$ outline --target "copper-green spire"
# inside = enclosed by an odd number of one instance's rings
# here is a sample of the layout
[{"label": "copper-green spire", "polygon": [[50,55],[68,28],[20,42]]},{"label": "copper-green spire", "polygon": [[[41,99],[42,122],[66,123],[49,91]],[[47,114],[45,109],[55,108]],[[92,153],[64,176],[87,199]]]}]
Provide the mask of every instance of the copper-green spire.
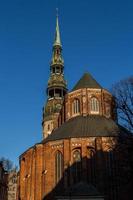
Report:
[{"label": "copper-green spire", "polygon": [[61,67],[62,66],[64,66],[64,62],[62,56],[62,48],[60,36],[59,26],[58,17],[58,11],[57,9],[56,22],[56,27],[55,38],[53,46],[53,53],[51,62],[51,66],[58,65]]},{"label": "copper-green spire", "polygon": [[61,46],[60,32],[59,27],[58,15],[58,11],[57,9],[56,22],[56,29],[55,36],[54,45],[52,46],[57,46],[57,45]]}]

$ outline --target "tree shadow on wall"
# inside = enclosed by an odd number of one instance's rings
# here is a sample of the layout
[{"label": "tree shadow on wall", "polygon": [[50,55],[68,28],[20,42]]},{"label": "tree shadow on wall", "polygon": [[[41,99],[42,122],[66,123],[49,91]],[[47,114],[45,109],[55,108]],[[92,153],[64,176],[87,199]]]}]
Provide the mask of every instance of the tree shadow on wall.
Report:
[{"label": "tree shadow on wall", "polygon": [[101,151],[96,151],[94,155],[93,153],[90,158],[86,157],[82,158],[80,161],[76,162],[71,166],[65,166],[65,170],[61,179],[55,186],[53,190],[42,199],[44,200],[67,199],[72,199],[77,197],[80,199],[90,199],[93,197],[94,199],[115,200],[125,200],[132,199],[133,195],[133,139],[132,135],[128,134],[129,133],[120,134],[120,136],[117,140],[117,142],[113,149],[105,152]]}]

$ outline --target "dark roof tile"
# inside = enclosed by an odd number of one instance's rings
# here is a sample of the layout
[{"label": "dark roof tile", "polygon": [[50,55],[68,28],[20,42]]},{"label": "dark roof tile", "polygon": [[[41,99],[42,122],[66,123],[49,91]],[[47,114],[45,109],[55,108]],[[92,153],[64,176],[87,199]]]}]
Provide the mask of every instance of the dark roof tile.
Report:
[{"label": "dark roof tile", "polygon": [[120,131],[120,127],[111,119],[107,119],[106,117],[98,115],[89,115],[87,116],[79,116],[72,118],[71,119],[67,121],[58,128],[53,131],[47,138],[43,140],[44,143],[48,141],[52,141],[62,139],[72,138],[87,137],[97,137],[102,136],[100,137],[109,136],[118,136],[118,134]]},{"label": "dark roof tile", "polygon": [[89,73],[85,73],[77,83],[72,90],[73,91],[83,88],[91,88],[102,89],[102,88],[98,82],[97,84],[97,82]]}]

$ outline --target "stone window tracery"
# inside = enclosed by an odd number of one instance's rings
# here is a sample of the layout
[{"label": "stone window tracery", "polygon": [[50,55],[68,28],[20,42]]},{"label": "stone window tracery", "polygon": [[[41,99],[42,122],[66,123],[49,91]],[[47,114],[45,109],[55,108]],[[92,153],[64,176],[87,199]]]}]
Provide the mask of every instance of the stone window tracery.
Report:
[{"label": "stone window tracery", "polygon": [[97,98],[96,97],[92,97],[90,103],[90,112],[93,114],[99,114],[100,109],[99,104],[99,102]]},{"label": "stone window tracery", "polygon": [[59,151],[57,151],[55,157],[55,183],[57,183],[61,180],[63,172],[63,156],[61,152]]},{"label": "stone window tracery", "polygon": [[80,113],[80,103],[79,99],[74,99],[72,106],[72,112],[73,114],[77,114]]}]

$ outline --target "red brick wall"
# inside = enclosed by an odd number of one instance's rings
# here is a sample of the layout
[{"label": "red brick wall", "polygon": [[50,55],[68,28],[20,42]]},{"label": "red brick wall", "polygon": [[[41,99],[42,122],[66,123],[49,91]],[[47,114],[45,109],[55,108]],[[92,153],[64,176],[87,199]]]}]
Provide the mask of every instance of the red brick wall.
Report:
[{"label": "red brick wall", "polygon": [[[89,147],[94,149],[97,153],[97,179],[99,183],[99,188],[102,192],[104,185],[103,176],[104,175],[100,172],[105,170],[103,166],[103,162],[105,162],[103,155],[103,153],[114,147],[115,139],[111,138],[99,138],[91,137],[89,138],[75,138],[49,142],[45,144],[38,144],[34,147],[28,150],[21,156],[20,163],[20,192],[19,197],[20,195],[21,200],[42,200],[42,198],[48,194],[56,187],[55,182],[55,153],[58,151],[62,152],[64,159],[64,172],[73,165],[73,153],[74,149],[80,148],[82,156],[82,179],[86,180],[86,168],[87,148]],[[68,186],[68,178],[71,185],[73,182],[72,173],[69,178],[67,173],[66,177],[64,174],[64,187],[67,188]]]},{"label": "red brick wall", "polygon": [[74,91],[67,94],[65,97],[64,103],[60,114],[59,116],[58,125],[59,126],[67,120],[68,120],[73,117],[75,117],[72,112],[72,104],[75,98],[79,99],[80,103],[80,113],[78,114],[85,115],[91,114],[90,111],[90,101],[92,97],[96,97],[98,99],[100,107],[100,110],[99,115],[102,115],[108,118],[112,118],[112,119],[116,120],[117,116],[116,115],[115,108],[115,104],[114,100],[112,96],[107,90],[103,89],[80,89],[75,91]]}]

